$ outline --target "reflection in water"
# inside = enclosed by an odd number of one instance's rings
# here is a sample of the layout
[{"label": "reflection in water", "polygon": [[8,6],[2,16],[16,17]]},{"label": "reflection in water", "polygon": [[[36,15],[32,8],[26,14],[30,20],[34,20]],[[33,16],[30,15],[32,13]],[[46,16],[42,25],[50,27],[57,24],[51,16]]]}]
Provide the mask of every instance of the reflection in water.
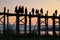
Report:
[{"label": "reflection in water", "polygon": [[[40,35],[45,35],[46,34],[45,31],[40,31]],[[49,36],[50,35],[53,35],[53,31],[48,31]],[[20,34],[24,34],[24,31],[20,31]],[[59,35],[59,31],[56,31],[56,35]],[[30,31],[27,31],[27,35],[29,32]],[[37,34],[38,34],[38,32],[34,32]]]},{"label": "reflection in water", "polygon": [[45,31],[40,31],[40,35],[45,35]]},{"label": "reflection in water", "polygon": [[[48,33],[49,35],[53,35],[53,31],[48,31]],[[45,31],[41,31],[40,33],[41,35],[45,35]],[[59,31],[56,31],[56,35],[59,35]]]},{"label": "reflection in water", "polygon": [[[45,31],[41,31],[40,34],[41,35],[45,35]],[[53,35],[53,32],[51,31],[48,32],[49,35]]]},{"label": "reflection in water", "polygon": [[[45,26],[43,25],[41,26],[40,35],[45,35],[46,34],[45,31]],[[48,25],[48,33],[49,35],[53,35],[53,31],[52,26],[51,24],[49,27]],[[32,26],[31,29],[32,34],[34,31],[37,35],[38,34],[37,27],[36,25],[36,27]],[[24,34],[24,25],[20,25],[20,29],[19,27],[20,31],[21,32],[19,33]],[[56,35],[59,35],[59,26],[57,24],[56,29]],[[0,33],[4,34],[3,33],[3,26],[0,25]],[[28,35],[29,31],[29,26],[27,26],[26,32]],[[16,34],[16,26],[14,26],[13,29],[15,32]],[[35,28],[35,29],[34,30],[34,28]],[[51,30],[51,31],[50,32],[50,30]]]},{"label": "reflection in water", "polygon": [[53,35],[53,31],[49,31],[48,33],[49,35]]},{"label": "reflection in water", "polygon": [[[45,35],[46,34],[45,31],[40,31],[40,35]],[[49,36],[50,35],[53,35],[53,31],[48,31]],[[24,34],[24,31],[20,31],[20,34]],[[56,31],[56,35],[59,35],[59,31]],[[39,34],[37,33],[39,32],[35,31],[36,34]],[[30,31],[25,32],[28,34],[29,32]],[[1,33],[3,34],[3,32],[0,32]],[[16,33],[16,32],[15,31],[15,33]]]},{"label": "reflection in water", "polygon": [[59,35],[59,31],[56,31],[56,34]]}]

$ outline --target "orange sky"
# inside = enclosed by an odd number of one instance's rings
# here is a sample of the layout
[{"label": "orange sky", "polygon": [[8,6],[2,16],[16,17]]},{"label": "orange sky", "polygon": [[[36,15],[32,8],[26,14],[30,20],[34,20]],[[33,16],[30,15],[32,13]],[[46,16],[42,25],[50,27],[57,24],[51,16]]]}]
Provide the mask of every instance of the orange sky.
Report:
[{"label": "orange sky", "polygon": [[[60,12],[60,0],[0,0],[0,13],[2,11],[3,13],[3,7],[7,7],[7,9],[10,9],[11,14],[12,13],[14,13],[14,8],[17,4],[19,6],[20,5],[24,6],[28,8],[28,11],[31,11],[32,7],[33,8],[37,9],[36,8],[38,9],[43,8],[44,10],[44,15],[48,9],[49,11],[49,15],[48,13],[49,16],[52,15],[52,12],[53,14],[56,8],[58,11],[58,15]],[[14,23],[15,17],[10,17],[10,23]],[[32,19],[32,24],[35,24],[36,22],[36,18]],[[50,24],[53,22],[49,21],[49,25]],[[49,18],[49,20],[50,20],[50,19]]]}]

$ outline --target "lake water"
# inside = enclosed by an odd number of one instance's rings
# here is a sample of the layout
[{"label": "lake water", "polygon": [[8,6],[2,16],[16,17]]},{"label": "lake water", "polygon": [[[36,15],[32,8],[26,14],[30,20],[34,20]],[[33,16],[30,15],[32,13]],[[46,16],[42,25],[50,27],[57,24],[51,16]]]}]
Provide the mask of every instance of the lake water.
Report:
[{"label": "lake water", "polygon": [[[52,25],[49,25],[48,28],[49,31],[47,32],[51,35],[53,35],[53,31],[51,30],[53,30]],[[43,34],[44,36],[45,32],[44,29],[45,31],[45,26],[43,25],[39,28],[41,28],[40,31],[41,29],[40,34],[42,35]],[[19,32],[20,30],[20,33],[24,33],[24,25],[20,25],[19,30],[20,28]],[[37,29],[37,26],[32,25],[31,28],[32,32],[34,29],[38,35]],[[12,26],[14,25],[9,25],[9,28],[13,28],[14,31],[16,31],[16,25]],[[56,29],[56,34],[60,35],[59,34],[59,33],[58,29],[59,31],[59,26],[54,27],[56,28],[55,31]],[[0,25],[0,31],[2,34],[3,30],[3,25]],[[28,34],[29,32],[29,26],[27,24],[26,30]],[[6,25],[5,27],[7,27]]]}]

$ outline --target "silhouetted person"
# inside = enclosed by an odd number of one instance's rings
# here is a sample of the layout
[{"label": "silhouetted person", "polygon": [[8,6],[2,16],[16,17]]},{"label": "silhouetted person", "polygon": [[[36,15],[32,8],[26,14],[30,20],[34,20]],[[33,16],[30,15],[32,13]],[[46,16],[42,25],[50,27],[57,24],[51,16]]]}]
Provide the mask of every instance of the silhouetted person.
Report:
[{"label": "silhouetted person", "polygon": [[48,15],[48,9],[47,11],[47,17]]},{"label": "silhouetted person", "polygon": [[36,9],[36,15],[39,15],[39,10]]},{"label": "silhouetted person", "polygon": [[34,9],[33,7],[31,13],[32,11],[32,15],[34,15]]},{"label": "silhouetted person", "polygon": [[22,9],[20,5],[19,7],[19,12],[21,12],[21,8]]},{"label": "silhouetted person", "polygon": [[19,6],[19,10],[18,10],[20,14],[23,14],[24,12],[24,6],[20,7],[22,6]]},{"label": "silhouetted person", "polygon": [[57,8],[55,11],[55,15],[57,16]]},{"label": "silhouetted person", "polygon": [[40,13],[41,11],[41,15],[43,15],[43,8],[41,8]]},{"label": "silhouetted person", "polygon": [[15,8],[15,12],[18,12],[17,5]]},{"label": "silhouetted person", "polygon": [[27,12],[27,7],[25,7],[25,14],[27,14],[28,10]]},{"label": "silhouetted person", "polygon": [[24,6],[22,6],[22,13],[24,13]]}]

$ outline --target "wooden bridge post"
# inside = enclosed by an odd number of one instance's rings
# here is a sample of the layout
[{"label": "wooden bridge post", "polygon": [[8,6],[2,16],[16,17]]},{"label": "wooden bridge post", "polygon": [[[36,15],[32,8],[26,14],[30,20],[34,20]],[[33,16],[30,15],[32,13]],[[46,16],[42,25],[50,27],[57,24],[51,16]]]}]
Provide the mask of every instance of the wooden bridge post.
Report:
[{"label": "wooden bridge post", "polygon": [[19,13],[17,11],[16,20],[16,32],[19,36]]},{"label": "wooden bridge post", "polygon": [[54,13],[52,19],[53,17],[53,36],[55,36],[56,35],[55,30],[55,15]]},{"label": "wooden bridge post", "polygon": [[[9,34],[9,15],[7,15],[7,34]],[[7,11],[7,14],[9,14],[9,8]]]},{"label": "wooden bridge post", "polygon": [[31,34],[31,12],[28,14],[30,15],[29,18],[29,34]]},{"label": "wooden bridge post", "polygon": [[47,36],[48,34],[48,18],[45,18],[45,28],[46,32],[45,32]]},{"label": "wooden bridge post", "polygon": [[16,33],[18,37],[19,35],[19,12],[17,8],[17,6],[15,7],[16,17]]},{"label": "wooden bridge post", "polygon": [[27,22],[27,7],[25,7],[25,34],[26,36],[26,32]]},{"label": "wooden bridge post", "polygon": [[60,35],[60,14],[59,16],[59,37]]},{"label": "wooden bridge post", "polygon": [[[45,18],[45,25],[46,29],[45,27],[46,33],[47,36],[48,34],[48,18]],[[48,16],[48,10],[47,13],[45,16]]]},{"label": "wooden bridge post", "polygon": [[38,37],[40,34],[40,17],[38,15],[38,21],[37,19],[38,23]]},{"label": "wooden bridge post", "polygon": [[6,7],[4,7],[4,21],[3,25],[4,23],[3,30],[3,34],[5,34],[6,33],[5,28],[5,19]]}]

